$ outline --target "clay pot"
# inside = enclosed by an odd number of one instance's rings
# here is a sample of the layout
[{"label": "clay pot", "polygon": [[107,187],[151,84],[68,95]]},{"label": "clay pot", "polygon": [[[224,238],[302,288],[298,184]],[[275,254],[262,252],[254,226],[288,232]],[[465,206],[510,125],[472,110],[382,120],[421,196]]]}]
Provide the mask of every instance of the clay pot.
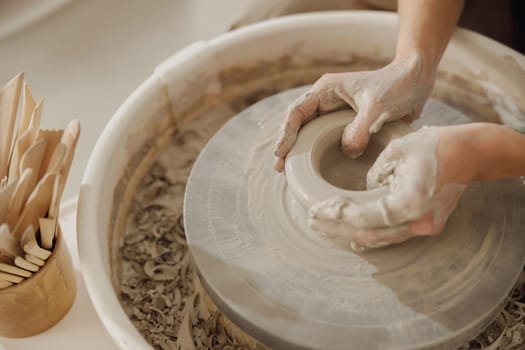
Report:
[{"label": "clay pot", "polygon": [[400,121],[386,124],[380,131],[372,136],[365,153],[354,160],[342,152],[340,142],[344,128],[355,118],[355,113],[350,110],[342,110],[317,118],[302,128],[295,144],[287,157],[286,166],[286,177],[290,191],[307,211],[312,205],[336,196],[347,196],[358,202],[380,197],[386,189],[381,188],[366,192],[366,174],[378,156],[391,140],[407,134],[412,130],[406,123]]}]

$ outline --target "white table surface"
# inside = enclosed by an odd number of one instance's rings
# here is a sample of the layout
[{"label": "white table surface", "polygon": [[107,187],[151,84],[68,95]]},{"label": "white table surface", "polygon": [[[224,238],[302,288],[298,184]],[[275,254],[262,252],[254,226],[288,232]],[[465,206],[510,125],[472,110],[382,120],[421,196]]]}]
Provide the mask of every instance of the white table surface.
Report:
[{"label": "white table surface", "polygon": [[[224,32],[239,13],[243,0],[72,0],[45,17],[18,31],[0,38],[0,84],[5,83],[19,71],[23,70],[36,98],[45,97],[42,125],[47,128],[63,128],[70,119],[77,118],[81,121],[82,131],[75,158],[65,192],[61,220],[65,238],[77,270],[78,294],[72,309],[64,319],[54,327],[40,335],[23,339],[10,339],[0,338],[0,350],[60,349],[117,349],[95,313],[78,268],[78,255],[76,247],[75,212],[75,201],[85,166],[99,134],[113,113],[133,90],[151,74],[156,65],[183,47],[197,40],[207,39]],[[7,2],[24,0],[0,0],[0,13]]]}]

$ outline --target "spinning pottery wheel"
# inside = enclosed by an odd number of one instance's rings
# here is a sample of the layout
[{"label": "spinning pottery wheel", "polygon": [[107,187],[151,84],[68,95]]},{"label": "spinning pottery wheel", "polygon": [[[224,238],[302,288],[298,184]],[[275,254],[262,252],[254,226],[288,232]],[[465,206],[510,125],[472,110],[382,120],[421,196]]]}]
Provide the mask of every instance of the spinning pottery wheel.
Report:
[{"label": "spinning pottery wheel", "polygon": [[[203,285],[217,306],[239,327],[267,346],[282,349],[452,349],[478,333],[497,314],[521,271],[525,249],[523,205],[524,187],[518,179],[472,185],[466,190],[458,207],[451,217],[445,231],[435,237],[417,238],[396,246],[359,253],[325,239],[307,227],[305,203],[297,192],[290,190],[285,177],[273,171],[273,146],[277,130],[286,107],[305,89],[301,88],[274,95],[250,107],[229,121],[209,142],[194,165],[186,191],[184,214],[187,240]],[[410,126],[465,123],[471,121],[459,112],[437,101],[429,100],[419,121]],[[366,167],[370,166],[379,148],[374,155],[365,155],[365,161],[341,160],[359,169],[350,175],[357,179],[350,190],[361,190]],[[319,181],[326,183],[327,192],[338,191],[338,180],[317,172]],[[325,117],[337,119],[333,127],[342,132],[341,116]],[[310,129],[322,128],[322,117],[313,121]],[[305,126],[300,134],[298,142],[303,134],[309,132]]]}]

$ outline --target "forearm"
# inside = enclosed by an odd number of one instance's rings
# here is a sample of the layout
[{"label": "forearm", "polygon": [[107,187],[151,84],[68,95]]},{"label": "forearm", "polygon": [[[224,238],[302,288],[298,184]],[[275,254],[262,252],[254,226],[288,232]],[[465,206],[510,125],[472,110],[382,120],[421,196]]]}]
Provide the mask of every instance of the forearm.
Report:
[{"label": "forearm", "polygon": [[477,134],[477,147],[479,151],[476,168],[475,181],[492,181],[498,179],[525,175],[525,135],[504,126],[494,124],[482,123],[479,127]]},{"label": "forearm", "polygon": [[500,179],[525,175],[525,136],[505,126],[488,123],[474,123],[460,126],[444,127],[451,129],[440,137],[440,145],[443,149],[450,148],[449,154],[444,156],[443,160],[447,162],[452,159],[456,164],[448,164],[447,167],[458,166],[463,177],[462,182],[475,181],[492,181]]},{"label": "forearm", "polygon": [[400,19],[396,52],[396,59],[401,59],[416,54],[420,56],[422,67],[425,73],[432,75],[432,80],[436,68],[446,47],[462,11],[464,0],[398,0],[398,11]]}]

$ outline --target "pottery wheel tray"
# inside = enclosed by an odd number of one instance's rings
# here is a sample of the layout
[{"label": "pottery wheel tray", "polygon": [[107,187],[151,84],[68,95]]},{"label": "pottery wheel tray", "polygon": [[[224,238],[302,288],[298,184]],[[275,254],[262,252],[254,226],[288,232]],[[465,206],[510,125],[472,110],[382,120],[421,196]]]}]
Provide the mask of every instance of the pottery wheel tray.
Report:
[{"label": "pottery wheel tray", "polygon": [[[444,231],[439,236],[417,238],[396,246],[359,253],[335,246],[304,227],[305,217],[291,215],[295,202],[287,190],[285,177],[272,171],[274,137],[286,107],[305,90],[301,88],[286,91],[263,100],[243,111],[224,125],[206,145],[195,164],[188,182],[184,207],[185,227],[189,247],[204,287],[218,307],[239,327],[269,347],[281,349],[452,349],[473,337],[497,315],[522,269],[525,249],[525,189],[519,179],[473,184],[467,189]],[[457,124],[470,122],[469,118],[439,101],[429,100],[420,119],[410,126]],[[254,182],[254,172],[267,179],[264,183]]]}]

